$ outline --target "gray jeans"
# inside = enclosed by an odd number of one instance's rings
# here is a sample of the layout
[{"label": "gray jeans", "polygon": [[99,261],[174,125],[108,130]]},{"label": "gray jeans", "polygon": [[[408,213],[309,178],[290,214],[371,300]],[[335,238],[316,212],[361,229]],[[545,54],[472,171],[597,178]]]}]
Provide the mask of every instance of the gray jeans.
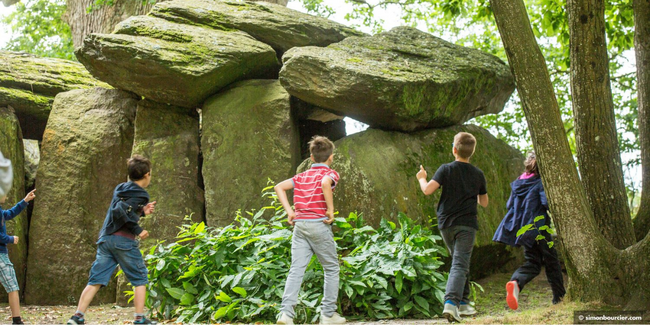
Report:
[{"label": "gray jeans", "polygon": [[469,304],[469,296],[470,292],[469,279],[470,259],[476,235],[476,229],[466,226],[453,226],[449,228],[440,230],[442,236],[444,241],[447,246],[452,258],[452,263],[446,288],[445,301],[452,300],[457,306],[462,301]]},{"label": "gray jeans", "polygon": [[294,307],[297,303],[299,293],[305,271],[313,255],[316,255],[324,270],[324,296],[321,302],[321,313],[330,318],[337,309],[336,304],[339,286],[339,265],[338,256],[331,227],[321,221],[316,222],[296,222],[294,228],[292,242],[292,260],[283,295],[281,311],[291,318],[295,317]]}]

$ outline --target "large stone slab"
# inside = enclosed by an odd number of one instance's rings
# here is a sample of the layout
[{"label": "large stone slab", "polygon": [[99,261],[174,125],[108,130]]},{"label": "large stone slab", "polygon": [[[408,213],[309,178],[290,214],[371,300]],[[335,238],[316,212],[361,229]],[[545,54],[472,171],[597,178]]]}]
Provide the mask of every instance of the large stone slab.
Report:
[{"label": "large stone slab", "polygon": [[[461,131],[473,133],[477,140],[476,154],[471,158],[471,163],[481,169],[485,174],[490,202],[487,208],[479,207],[479,231],[477,235],[477,245],[481,246],[491,244],[494,231],[506,212],[505,205],[510,193],[510,183],[523,172],[523,158],[522,154],[480,127],[470,125],[421,131],[410,134],[369,129],[346,137],[336,142],[335,158],[332,167],[340,173],[341,179],[335,190],[334,199],[335,209],[345,216],[354,211],[361,212],[370,224],[377,225],[382,217],[393,218],[400,212],[404,212],[411,218],[421,223],[436,223],[436,210],[441,190],[430,196],[424,196],[415,177],[420,165],[424,166],[430,179],[440,165],[453,161],[452,146],[454,135]],[[305,160],[297,172],[309,169],[310,162]]]},{"label": "large stone slab", "polygon": [[[9,209],[22,200],[25,196],[25,178],[23,142],[20,124],[13,110],[5,107],[0,109],[0,150],[5,158],[12,162],[13,176],[13,184],[11,189],[7,194],[7,201],[2,205],[2,209]],[[8,244],[9,257],[14,266],[20,289],[24,289],[25,277],[25,271],[27,260],[27,242],[28,222],[27,211],[23,211],[20,215],[6,223],[7,234],[20,237],[18,245]],[[0,302],[7,302],[7,295],[0,295]]]},{"label": "large stone slab", "polygon": [[[138,98],[124,91],[95,88],[87,90],[75,90],[58,94],[55,99],[41,147],[41,157],[36,184],[38,193],[30,225],[30,239],[25,300],[27,304],[44,304],[48,305],[75,304],[87,282],[90,268],[96,253],[96,242],[112,197],[115,186],[127,179],[126,160],[130,157],[133,145],[134,121]],[[92,302],[98,303],[115,301],[115,280],[108,287],[101,290]]]},{"label": "large stone slab", "polygon": [[154,7],[150,15],[181,23],[206,25],[216,29],[234,29],[244,31],[262,42],[270,45],[281,55],[292,47],[309,46],[324,46],[341,41],[349,36],[364,36],[366,35],[346,26],[327,19],[307,14],[278,5],[264,2],[239,1],[201,0],[173,0],[159,3]]},{"label": "large stone slab", "polygon": [[410,27],[399,27],[372,37],[350,37],[324,48],[314,47],[303,47],[291,49],[283,57],[284,65],[280,73],[280,81],[290,94],[300,99],[342,115],[348,116],[377,128],[410,132],[416,130],[462,124],[474,116],[500,112],[514,90],[514,80],[507,65],[495,56],[473,49],[458,46]]},{"label": "large stone slab", "polygon": [[131,91],[153,101],[191,108],[199,107],[206,98],[233,82],[244,79],[277,77],[278,63],[275,52],[270,46],[256,40],[244,32],[228,30],[218,30],[197,26],[179,24],[158,18],[146,16],[135,16],[117,25],[114,34],[92,34],[84,40],[84,45],[75,51],[77,57],[93,75],[117,88]]},{"label": "large stone slab", "polygon": [[108,85],[92,77],[81,64],[68,60],[49,58],[40,58],[29,54],[14,52],[0,51],[0,107],[9,106],[13,108],[20,122],[24,138],[41,140],[54,98],[56,94],[74,89],[85,89],[98,86],[109,87]]},{"label": "large stone slab", "polygon": [[202,111],[202,132],[201,145],[204,157],[202,170],[205,185],[206,217],[208,225],[215,226],[227,225],[234,220],[237,210],[258,209],[266,202],[261,196],[261,190],[266,187],[268,178],[278,182],[292,176],[299,161],[299,136],[296,125],[291,116],[290,97],[277,80],[251,80],[240,82],[207,100]]}]

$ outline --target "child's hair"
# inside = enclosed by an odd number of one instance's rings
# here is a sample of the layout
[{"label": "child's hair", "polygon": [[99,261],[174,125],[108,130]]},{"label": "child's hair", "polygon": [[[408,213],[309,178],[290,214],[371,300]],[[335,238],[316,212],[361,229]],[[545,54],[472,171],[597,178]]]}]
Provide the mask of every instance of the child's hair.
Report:
[{"label": "child's hair", "polygon": [[465,132],[460,132],[454,136],[454,146],[457,150],[458,157],[465,159],[469,159],[473,154],[475,150],[476,138],[472,134]]},{"label": "child's hair", "polygon": [[536,161],[536,156],[535,152],[530,152],[527,156],[527,157],[524,163],[526,173],[531,173],[539,176],[539,172],[538,167]]},{"label": "child's hair", "polygon": [[321,163],[326,161],[333,153],[335,146],[333,142],[326,137],[322,136],[314,136],[309,143],[309,148],[310,152],[314,159],[315,163]]},{"label": "child's hair", "polygon": [[128,174],[131,181],[137,181],[143,179],[147,173],[151,172],[151,162],[146,158],[140,155],[134,154],[127,162]]}]

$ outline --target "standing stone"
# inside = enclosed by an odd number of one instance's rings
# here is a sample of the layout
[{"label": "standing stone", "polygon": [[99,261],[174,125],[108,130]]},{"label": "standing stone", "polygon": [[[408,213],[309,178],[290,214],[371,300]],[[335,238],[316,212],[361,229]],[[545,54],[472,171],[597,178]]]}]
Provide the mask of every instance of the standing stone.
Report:
[{"label": "standing stone", "polygon": [[199,163],[199,116],[196,110],[191,110],[164,105],[149,101],[141,101],[138,106],[135,125],[135,136],[133,154],[141,154],[152,161],[152,181],[147,189],[152,201],[157,201],[156,212],[141,219],[141,226],[150,231],[150,237],[145,242],[145,246],[151,246],[157,240],[172,241],[178,232],[178,227],[191,221],[184,221],[185,217],[192,215],[192,222],[200,222],[204,220],[204,204],[203,191],[200,186]]},{"label": "standing stone", "polygon": [[[148,239],[141,241],[141,248],[146,250],[160,241],[173,242],[181,226],[188,223],[204,221],[204,204],[203,191],[200,187],[199,162],[199,116],[196,110],[175,107],[145,100],[139,102],[136,115],[133,154],[143,155],[152,162],[152,180],[147,190],[152,201],[157,201],[155,213],[141,218],[140,225],[151,234]],[[128,305],[128,298],[123,292],[132,290],[123,274],[118,281],[118,285],[116,301],[122,305]],[[185,219],[191,215],[191,220]]]},{"label": "standing stone", "polygon": [[[486,177],[488,194],[491,202],[487,208],[478,207],[479,230],[477,234],[476,246],[492,245],[492,236],[506,212],[505,204],[510,196],[510,183],[518,177],[523,170],[523,157],[520,152],[493,136],[487,131],[477,126],[469,125],[439,129],[427,130],[409,134],[371,129],[346,137],[336,142],[335,157],[332,167],[339,172],[341,178],[335,189],[334,200],[335,208],[344,216],[356,211],[362,213],[368,222],[376,226],[382,218],[395,218],[399,212],[403,212],[416,221],[425,224],[436,224],[436,210],[441,191],[436,191],[432,196],[425,196],[421,191],[415,176],[422,164],[427,171],[430,180],[440,165],[453,161],[452,146],[454,136],[459,132],[470,132],[477,138],[477,147],[471,163],[481,169]],[[309,168],[310,163],[306,160],[299,168],[299,172]]]},{"label": "standing stone", "polygon": [[289,50],[282,58],[284,65],[280,73],[280,81],[291,95],[312,104],[355,119],[376,128],[409,132],[417,130],[458,125],[476,116],[500,112],[515,88],[514,79],[507,65],[497,57],[477,50],[456,45],[410,27],[399,27],[370,37],[349,37],[342,41],[325,47],[300,47]]},{"label": "standing stone", "polygon": [[222,226],[233,222],[237,210],[260,209],[266,201],[262,199],[261,190],[268,185],[267,180],[270,179],[277,183],[292,176],[298,163],[299,153],[299,134],[290,113],[290,96],[280,85],[277,80],[251,80],[240,82],[207,100],[203,107],[201,146],[204,154],[203,169],[206,204],[206,219],[209,226]]},{"label": "standing stone", "polygon": [[[24,154],[22,134],[19,122],[13,110],[9,108],[0,108],[0,150],[5,158],[12,162],[13,176],[13,185],[7,196],[6,202],[2,205],[2,209],[9,209],[22,200],[25,196],[25,185]],[[7,235],[19,236],[19,245],[7,244],[10,259],[14,265],[15,270],[21,292],[23,291],[25,282],[25,273],[27,261],[27,241],[28,223],[27,212],[23,211],[20,215],[11,220],[6,222]],[[7,302],[7,295],[0,295],[0,301]]]},{"label": "standing stone", "polygon": [[275,51],[268,45],[258,41],[246,33],[233,30],[219,30],[197,26],[180,24],[149,16],[135,16],[117,25],[113,34],[92,34],[84,40],[84,45],[75,51],[77,57],[93,75],[120,89],[128,90],[154,101],[189,108],[198,108],[207,98],[233,82],[244,79],[277,77],[279,66]]},{"label": "standing stone", "polygon": [[30,54],[4,51],[0,51],[0,107],[8,106],[13,108],[20,122],[24,138],[41,140],[54,98],[58,93],[76,89],[85,89],[98,86],[107,87],[109,86],[92,77],[88,71],[79,62],[52,58],[40,58]]},{"label": "standing stone", "polygon": [[[127,180],[126,160],[130,157],[133,145],[134,126],[137,98],[124,91],[95,88],[87,90],[73,90],[56,96],[41,147],[42,158],[40,163],[36,185],[38,193],[30,227],[30,241],[25,302],[29,304],[75,304],[87,282],[90,268],[96,254],[96,242],[116,185]],[[93,303],[104,303],[116,301],[115,280],[108,287],[100,290]]]}]

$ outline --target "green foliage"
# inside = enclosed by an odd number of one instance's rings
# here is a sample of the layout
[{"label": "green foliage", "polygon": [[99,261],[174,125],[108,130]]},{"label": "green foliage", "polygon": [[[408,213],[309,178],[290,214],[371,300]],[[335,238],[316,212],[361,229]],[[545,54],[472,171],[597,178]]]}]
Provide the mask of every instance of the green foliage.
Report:
[{"label": "green foliage", "polygon": [[554,246],[554,241],[548,241],[545,236],[541,234],[543,230],[549,234],[553,234],[554,230],[547,225],[543,225],[537,228],[537,223],[545,219],[545,216],[537,216],[533,221],[533,223],[525,225],[517,231],[516,236],[519,237],[527,232],[532,231],[536,232],[538,234],[535,238],[536,241],[543,241],[547,242],[548,247],[551,248]]},{"label": "green foliage", "polygon": [[[220,228],[207,227],[202,223],[182,226],[175,243],[153,246],[145,259],[150,270],[147,303],[155,317],[186,323],[209,322],[241,322],[274,321],[279,309],[285,282],[290,266],[292,233],[286,222],[286,215],[274,194],[267,192],[272,204],[256,212],[238,213],[233,224]],[[361,217],[351,213],[348,218],[337,218],[335,236],[342,262],[340,276],[339,309],[344,315],[368,318],[429,317],[441,313],[446,277],[439,269],[442,264],[438,256],[447,254],[445,249],[437,243],[442,239],[425,227],[415,225],[404,215],[399,215],[399,225],[384,219],[378,230],[366,225]],[[296,312],[295,322],[315,322],[320,312],[318,306],[322,297],[323,279],[321,267],[315,256],[306,269]]]},{"label": "green foliage", "polygon": [[6,50],[27,52],[43,57],[53,57],[74,60],[76,59],[73,53],[74,48],[70,29],[68,25],[62,20],[62,16],[66,8],[65,0],[23,0],[15,5],[15,11],[7,15],[0,18],[0,22],[11,30],[12,36],[5,47]]}]

